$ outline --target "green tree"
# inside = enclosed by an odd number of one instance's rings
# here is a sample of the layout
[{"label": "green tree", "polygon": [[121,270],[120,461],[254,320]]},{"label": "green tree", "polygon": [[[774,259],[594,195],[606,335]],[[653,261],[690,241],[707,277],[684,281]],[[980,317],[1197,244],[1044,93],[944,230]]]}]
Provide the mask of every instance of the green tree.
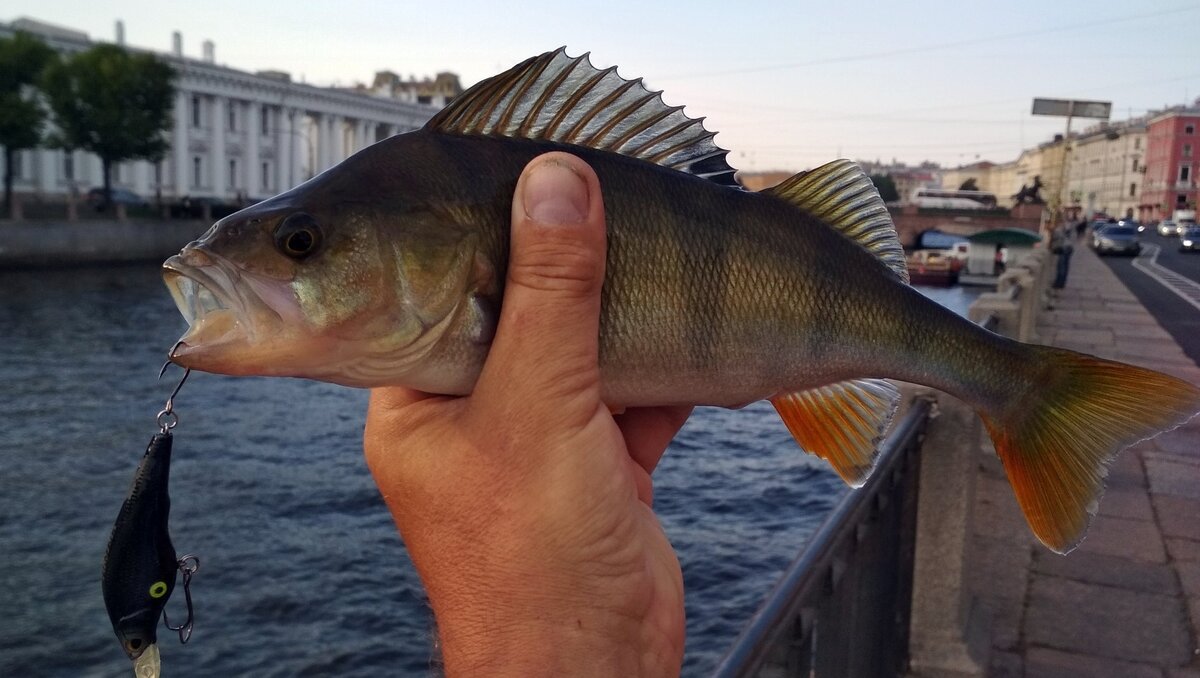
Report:
[{"label": "green tree", "polygon": [[893,179],[890,175],[884,175],[876,174],[869,177],[879,193],[881,199],[885,202],[897,202],[900,198]]},{"label": "green tree", "polygon": [[44,71],[56,58],[56,53],[42,41],[24,32],[18,32],[10,38],[0,38],[0,143],[4,148],[4,213],[11,216],[13,179],[16,152],[38,146],[41,142],[45,113],[35,86]]},{"label": "green tree", "polygon": [[46,69],[43,87],[53,112],[58,131],[53,139],[55,144],[66,149],[80,149],[95,153],[102,161],[104,209],[111,203],[111,177],[113,165],[123,161],[141,159],[158,162],[169,147],[163,132],[171,129],[175,73],[170,65],[149,54],[134,54],[114,45],[98,45],[52,65]]},{"label": "green tree", "polygon": [[967,179],[960,185],[959,190],[966,191],[977,191],[979,190],[976,179],[973,176]]}]

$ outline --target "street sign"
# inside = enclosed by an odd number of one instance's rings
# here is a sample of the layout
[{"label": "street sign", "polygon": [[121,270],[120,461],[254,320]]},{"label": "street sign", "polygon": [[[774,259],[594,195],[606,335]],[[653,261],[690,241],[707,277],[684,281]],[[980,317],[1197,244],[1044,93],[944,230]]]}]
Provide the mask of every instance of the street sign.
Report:
[{"label": "street sign", "polygon": [[1033,102],[1032,114],[1049,116],[1095,118],[1106,120],[1110,118],[1111,110],[1111,102],[1035,98]]}]

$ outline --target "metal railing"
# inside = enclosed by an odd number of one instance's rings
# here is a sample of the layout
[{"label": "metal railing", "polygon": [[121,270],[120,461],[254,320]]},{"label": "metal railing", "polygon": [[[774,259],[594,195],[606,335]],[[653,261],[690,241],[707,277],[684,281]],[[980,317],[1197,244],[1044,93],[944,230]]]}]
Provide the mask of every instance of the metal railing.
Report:
[{"label": "metal railing", "polygon": [[[917,397],[903,418],[880,446],[880,456],[873,480],[863,488],[848,494],[833,510],[770,593],[713,674],[715,678],[775,677],[841,678],[845,676],[902,676],[907,668],[921,443],[935,403],[931,397]],[[1001,320],[995,312],[978,321],[982,328],[996,332]],[[1020,298],[1020,285],[1008,289],[1009,300]]]},{"label": "metal railing", "polygon": [[933,404],[930,398],[918,397],[890,436],[880,445],[880,457],[874,476],[866,486],[850,493],[837,505],[758,610],[713,675],[725,678],[749,676],[807,676],[815,678],[842,678],[848,676],[902,676],[907,666],[920,447]]}]

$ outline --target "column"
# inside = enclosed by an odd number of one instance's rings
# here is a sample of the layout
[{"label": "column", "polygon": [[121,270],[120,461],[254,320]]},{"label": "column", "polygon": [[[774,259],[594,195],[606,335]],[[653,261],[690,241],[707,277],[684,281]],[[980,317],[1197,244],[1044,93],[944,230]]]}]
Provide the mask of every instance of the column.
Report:
[{"label": "column", "polygon": [[132,173],[132,190],[144,199],[153,195],[153,191],[150,185],[150,174],[153,168],[149,162],[142,160],[133,161],[131,169]]},{"label": "column", "polygon": [[[103,164],[98,155],[87,153],[87,173],[89,188],[95,187],[102,188],[104,184]],[[115,175],[112,179],[115,184]],[[113,170],[115,174],[115,166]]]},{"label": "column", "polygon": [[39,193],[57,193],[57,179],[59,172],[56,166],[60,159],[60,153],[52,149],[43,148],[38,150],[38,162],[39,168],[35,189]]},{"label": "column", "polygon": [[371,145],[374,141],[369,134],[371,127],[370,123],[365,120],[359,120],[356,127],[356,150],[361,150]]},{"label": "column", "polygon": [[245,178],[245,190],[248,198],[252,199],[260,195],[261,172],[259,147],[261,131],[261,104],[250,100],[247,104],[246,127],[246,145],[244,174]]},{"label": "column", "polygon": [[296,114],[294,110],[281,108],[276,112],[278,123],[276,130],[277,165],[276,169],[277,175],[276,191],[286,191],[293,187],[296,175],[293,164],[295,141],[295,133],[293,121]]},{"label": "column", "polygon": [[314,167],[310,168],[315,175],[329,166],[331,154],[330,150],[331,146],[331,117],[327,114],[321,114],[316,119],[316,130],[317,142],[316,155]]},{"label": "column", "polygon": [[225,140],[227,123],[227,112],[226,107],[231,104],[225,97],[215,96],[213,100],[210,156],[212,169],[209,175],[212,181],[212,193],[217,197],[225,197],[228,182]]},{"label": "column", "polygon": [[331,116],[330,125],[331,129],[332,151],[330,161],[327,166],[332,166],[344,160],[346,156],[345,147],[345,119],[341,116]]},{"label": "column", "polygon": [[172,133],[173,137],[172,143],[174,155],[174,195],[177,199],[189,194],[190,190],[189,168],[190,162],[190,155],[188,147],[188,135],[190,122],[188,112],[190,101],[190,96],[187,92],[180,90],[176,92],[174,128]]}]

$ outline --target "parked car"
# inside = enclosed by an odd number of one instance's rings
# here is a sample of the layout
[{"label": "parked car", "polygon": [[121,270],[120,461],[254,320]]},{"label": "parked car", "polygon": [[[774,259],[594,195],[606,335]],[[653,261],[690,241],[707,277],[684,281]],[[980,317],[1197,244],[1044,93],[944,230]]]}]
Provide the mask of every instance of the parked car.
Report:
[{"label": "parked car", "polygon": [[228,203],[218,198],[201,196],[193,197],[185,195],[182,199],[170,205],[170,213],[172,217],[181,218],[201,218],[204,214],[205,207],[208,207],[209,217],[213,219],[219,219],[235,212],[241,208],[237,205]]},{"label": "parked car", "polygon": [[1174,221],[1168,220],[1163,220],[1158,224],[1157,231],[1160,236],[1168,237],[1170,236],[1179,235],[1179,227]]},{"label": "parked car", "polygon": [[1140,241],[1135,227],[1116,224],[1111,224],[1093,234],[1091,243],[1094,250],[1099,254],[1114,254],[1119,253],[1136,255],[1141,251]]},{"label": "parked car", "polygon": [[1200,250],[1200,225],[1192,225],[1183,229],[1180,233],[1180,251],[1184,252],[1188,251],[1193,252]]},{"label": "parked car", "polygon": [[[119,188],[110,188],[111,203],[115,205],[120,204],[128,206],[144,207],[148,207],[149,203],[143,198],[130,190]],[[104,192],[103,188],[97,187],[88,191],[86,198],[87,203],[93,207],[98,209],[104,204]]]}]

